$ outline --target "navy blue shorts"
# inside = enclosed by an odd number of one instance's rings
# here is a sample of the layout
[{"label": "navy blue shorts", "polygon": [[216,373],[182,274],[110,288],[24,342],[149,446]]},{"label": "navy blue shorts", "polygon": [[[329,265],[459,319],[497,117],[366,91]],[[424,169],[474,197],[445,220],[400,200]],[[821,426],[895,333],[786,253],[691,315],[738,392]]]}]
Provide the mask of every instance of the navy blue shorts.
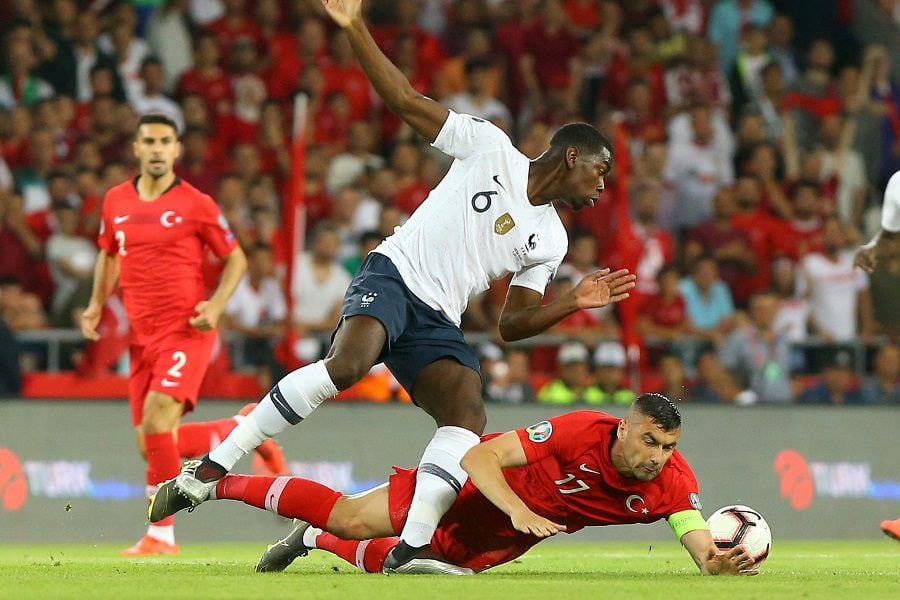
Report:
[{"label": "navy blue shorts", "polygon": [[461,330],[441,313],[425,304],[407,288],[395,266],[387,256],[373,252],[367,256],[345,294],[341,315],[341,322],[350,316],[365,315],[379,319],[387,333],[387,341],[378,358],[378,362],[384,362],[404,388],[412,395],[413,385],[419,373],[432,363],[442,358],[452,358],[480,374],[479,362],[473,349],[465,341]]}]

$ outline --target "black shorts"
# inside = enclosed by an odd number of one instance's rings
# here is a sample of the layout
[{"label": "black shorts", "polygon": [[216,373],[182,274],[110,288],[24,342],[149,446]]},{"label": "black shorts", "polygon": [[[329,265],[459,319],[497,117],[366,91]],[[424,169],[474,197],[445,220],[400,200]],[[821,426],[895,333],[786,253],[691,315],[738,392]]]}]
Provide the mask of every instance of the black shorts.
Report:
[{"label": "black shorts", "polygon": [[441,313],[425,304],[407,288],[396,268],[389,258],[373,251],[365,259],[345,294],[341,315],[341,322],[350,316],[365,315],[379,319],[387,333],[387,341],[378,358],[378,362],[384,362],[404,388],[412,395],[413,385],[419,373],[432,363],[442,358],[452,358],[480,374],[479,362],[473,348],[467,344],[461,330]]}]

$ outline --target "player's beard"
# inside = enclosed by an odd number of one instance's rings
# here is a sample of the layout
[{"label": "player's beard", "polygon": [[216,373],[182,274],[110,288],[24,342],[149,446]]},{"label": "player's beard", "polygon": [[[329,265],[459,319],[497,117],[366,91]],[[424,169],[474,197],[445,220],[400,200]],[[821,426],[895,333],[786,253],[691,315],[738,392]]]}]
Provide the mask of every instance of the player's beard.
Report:
[{"label": "player's beard", "polygon": [[170,166],[164,163],[160,163],[156,164],[147,162],[148,163],[144,171],[147,175],[155,180],[157,180],[167,175],[171,170]]}]

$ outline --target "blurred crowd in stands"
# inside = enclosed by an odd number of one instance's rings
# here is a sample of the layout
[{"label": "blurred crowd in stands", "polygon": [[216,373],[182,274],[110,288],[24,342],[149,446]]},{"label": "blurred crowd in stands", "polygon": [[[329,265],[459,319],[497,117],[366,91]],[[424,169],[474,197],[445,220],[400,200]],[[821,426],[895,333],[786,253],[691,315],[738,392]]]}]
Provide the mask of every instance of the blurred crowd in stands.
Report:
[{"label": "blurred crowd in stands", "polygon": [[[900,166],[900,81],[891,59],[900,49],[900,1],[871,1],[894,35],[883,44],[853,37],[854,1],[850,0],[369,0],[368,17],[377,43],[418,89],[456,111],[485,117],[506,131],[524,153],[535,158],[560,124],[577,120],[593,122],[616,142],[615,170],[597,207],[576,213],[561,210],[571,236],[569,255],[549,289],[550,296],[564,293],[599,266],[627,267],[638,275],[636,294],[615,310],[581,311],[557,325],[553,342],[507,347],[495,332],[507,281],[472,300],[462,326],[479,340],[487,398],[499,402],[628,404],[636,391],[661,391],[686,402],[863,404],[900,402],[900,309],[900,262],[884,260],[871,278],[852,265],[853,249],[877,231],[884,184]],[[0,3],[0,355],[0,391],[15,386],[15,331],[74,327],[89,297],[100,208],[105,191],[135,174],[130,145],[137,114],[162,111],[179,123],[184,148],[177,173],[217,201],[250,259],[249,271],[230,304],[222,328],[231,342],[231,368],[254,371],[263,385],[288,367],[320,357],[336,322],[343,292],[365,254],[406,219],[448,168],[448,158],[434,150],[382,106],[356,62],[345,36],[330,23],[314,0],[9,0]],[[290,179],[295,93],[309,95],[305,159],[306,249],[288,257],[282,213]],[[74,352],[67,366],[90,373],[111,368],[127,344],[127,321],[115,298],[103,316],[105,351]],[[285,283],[286,265],[294,259],[295,275],[289,290]],[[214,284],[218,265],[210,258],[206,278]]]}]

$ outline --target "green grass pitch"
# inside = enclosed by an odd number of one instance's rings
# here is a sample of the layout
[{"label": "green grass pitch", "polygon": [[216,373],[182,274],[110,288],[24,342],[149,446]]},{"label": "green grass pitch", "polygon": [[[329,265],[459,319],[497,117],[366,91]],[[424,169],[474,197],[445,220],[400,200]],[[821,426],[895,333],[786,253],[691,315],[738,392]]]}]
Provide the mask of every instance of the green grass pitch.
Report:
[{"label": "green grass pitch", "polygon": [[563,598],[656,598],[809,599],[828,598],[900,599],[900,543],[886,539],[867,541],[777,541],[759,577],[700,578],[688,555],[674,542],[638,543],[544,543],[514,563],[471,577],[366,575],[328,553],[315,552],[281,574],[257,574],[252,569],[265,544],[185,544],[178,558],[127,560],[116,555],[123,545],[0,545],[0,598],[101,598],[136,599],[311,598],[462,599],[475,598],[536,599]]}]

